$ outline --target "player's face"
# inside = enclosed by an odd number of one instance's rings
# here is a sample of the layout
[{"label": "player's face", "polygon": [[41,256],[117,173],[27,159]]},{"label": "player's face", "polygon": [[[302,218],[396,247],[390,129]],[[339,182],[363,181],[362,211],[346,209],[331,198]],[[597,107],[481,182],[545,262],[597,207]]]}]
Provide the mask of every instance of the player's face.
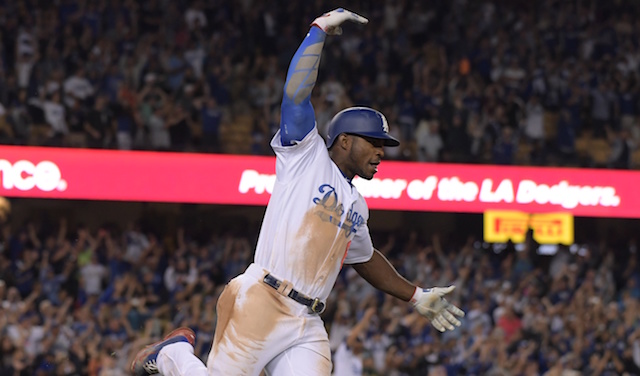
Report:
[{"label": "player's face", "polygon": [[352,135],[353,141],[349,156],[354,174],[368,180],[372,179],[375,174],[384,154],[384,140],[361,136]]}]

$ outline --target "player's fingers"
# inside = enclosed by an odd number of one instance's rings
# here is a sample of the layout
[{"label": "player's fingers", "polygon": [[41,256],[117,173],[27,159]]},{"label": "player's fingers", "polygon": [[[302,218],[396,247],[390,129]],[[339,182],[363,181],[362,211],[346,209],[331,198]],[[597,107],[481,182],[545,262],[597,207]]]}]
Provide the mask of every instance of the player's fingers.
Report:
[{"label": "player's fingers", "polygon": [[350,14],[350,20],[361,24],[366,24],[370,21],[368,19],[354,12],[348,11]]},{"label": "player's fingers", "polygon": [[456,328],[449,322],[448,322],[446,318],[441,314],[437,316],[436,316],[435,320],[436,320],[445,328],[451,331],[452,331]]},{"label": "player's fingers", "polygon": [[446,330],[444,326],[438,321],[439,316],[437,316],[430,320],[433,327],[435,327],[438,331],[443,332],[447,331]]},{"label": "player's fingers", "polygon": [[459,327],[461,324],[461,322],[453,315],[448,311],[447,310],[443,310],[442,312],[442,316],[450,323],[454,325]]},{"label": "player's fingers", "polygon": [[364,24],[368,23],[370,21],[368,19],[354,12],[347,10],[343,8],[339,8],[329,13],[334,13],[334,14],[342,16],[351,21],[359,23]]},{"label": "player's fingers", "polygon": [[451,285],[453,286],[451,286],[444,288],[438,288],[438,293],[441,297],[442,296],[446,295],[452,292],[455,288],[455,286]]},{"label": "player's fingers", "polygon": [[325,31],[327,34],[332,35],[342,35],[342,28],[339,26],[328,26]]},{"label": "player's fingers", "polygon": [[456,306],[452,304],[448,304],[450,305],[446,309],[454,315],[459,317],[463,317],[465,316],[465,312],[460,309]]}]

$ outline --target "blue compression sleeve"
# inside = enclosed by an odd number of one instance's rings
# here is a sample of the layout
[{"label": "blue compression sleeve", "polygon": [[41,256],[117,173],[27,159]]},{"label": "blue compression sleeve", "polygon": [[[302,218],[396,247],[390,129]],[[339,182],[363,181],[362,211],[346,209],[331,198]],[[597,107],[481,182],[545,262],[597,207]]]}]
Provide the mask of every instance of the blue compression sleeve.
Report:
[{"label": "blue compression sleeve", "polygon": [[319,27],[312,27],[299,47],[291,61],[287,75],[281,110],[280,132],[282,145],[293,145],[296,141],[300,141],[315,127],[315,114],[310,99],[311,93],[317,78],[320,58],[326,35]]}]

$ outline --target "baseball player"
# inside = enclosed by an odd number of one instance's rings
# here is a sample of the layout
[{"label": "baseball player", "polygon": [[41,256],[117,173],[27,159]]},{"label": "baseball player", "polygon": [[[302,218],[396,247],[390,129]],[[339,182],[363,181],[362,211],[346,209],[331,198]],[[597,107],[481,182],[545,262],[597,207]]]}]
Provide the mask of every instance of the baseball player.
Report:
[{"label": "baseball player", "polygon": [[229,282],[219,298],[217,308],[218,318],[213,342],[206,368],[193,353],[194,333],[188,328],[180,328],[167,335],[164,340],[141,350],[131,365],[134,375],[161,373],[165,375],[258,375],[264,370],[267,375],[287,376],[292,375],[330,375],[332,368],[328,336],[319,314],[324,310],[326,300],[343,264],[351,264],[359,274],[376,288],[410,303],[440,331],[454,330],[464,313],[443,298],[455,287],[424,289],[412,284],[398,274],[384,256],[373,247],[367,224],[369,214],[367,203],[352,184],[354,176],[372,180],[384,154],[383,147],[400,145],[391,135],[384,115],[373,109],[361,107],[348,108],[338,113],[329,123],[327,144],[318,133],[310,96],[316,81],[321,53],[326,36],[342,34],[341,24],[347,20],[366,25],[368,19],[340,8],[315,19],[308,33],[292,59],[287,75],[282,105],[280,128],[270,143],[276,155],[276,182],[265,213],[255,252],[254,262],[240,275]]}]

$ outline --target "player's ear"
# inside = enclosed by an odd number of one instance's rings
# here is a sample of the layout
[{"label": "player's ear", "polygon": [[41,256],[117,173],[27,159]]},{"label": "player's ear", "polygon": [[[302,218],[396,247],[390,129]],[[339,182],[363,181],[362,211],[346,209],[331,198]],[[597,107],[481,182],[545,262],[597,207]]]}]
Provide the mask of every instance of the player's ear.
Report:
[{"label": "player's ear", "polygon": [[353,141],[352,136],[345,133],[341,133],[338,137],[338,144],[342,149],[347,150],[350,148],[351,144]]}]

